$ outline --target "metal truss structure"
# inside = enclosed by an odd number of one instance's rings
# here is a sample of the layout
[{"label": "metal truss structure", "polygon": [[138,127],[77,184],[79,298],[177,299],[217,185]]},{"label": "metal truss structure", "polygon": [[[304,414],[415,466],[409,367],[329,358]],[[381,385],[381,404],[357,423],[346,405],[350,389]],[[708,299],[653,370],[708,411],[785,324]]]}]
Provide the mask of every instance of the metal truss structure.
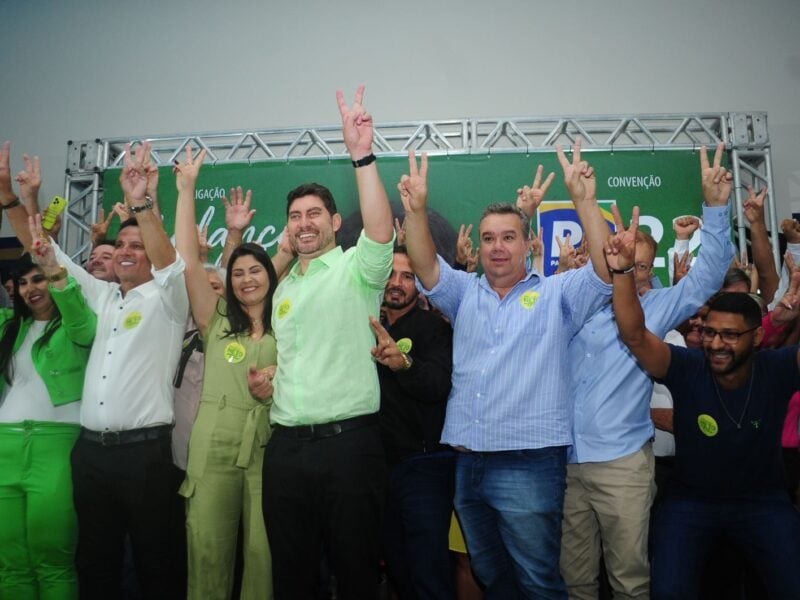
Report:
[{"label": "metal truss structure", "polygon": [[[753,185],[757,190],[768,185],[767,226],[773,232],[778,232],[775,205],[772,195],[772,169],[766,112],[734,113],[659,114],[457,119],[378,124],[375,129],[374,152],[380,156],[404,156],[411,148],[437,155],[553,152],[557,143],[569,148],[580,135],[584,150],[640,151],[645,150],[691,150],[724,142],[730,154],[730,167],[733,173],[736,226],[740,251],[746,251],[747,238],[743,204],[747,197],[746,186]],[[213,133],[137,136],[136,140],[148,140],[152,145],[152,160],[157,165],[169,165],[182,156],[188,144],[207,149],[206,163],[250,163],[348,157],[339,125]],[[63,227],[61,243],[73,256],[86,258],[91,246],[90,227],[102,203],[104,171],[122,166],[126,144],[131,139],[112,138],[68,143],[65,191],[69,204]],[[772,235],[772,243],[776,264],[779,260],[777,235]]]}]

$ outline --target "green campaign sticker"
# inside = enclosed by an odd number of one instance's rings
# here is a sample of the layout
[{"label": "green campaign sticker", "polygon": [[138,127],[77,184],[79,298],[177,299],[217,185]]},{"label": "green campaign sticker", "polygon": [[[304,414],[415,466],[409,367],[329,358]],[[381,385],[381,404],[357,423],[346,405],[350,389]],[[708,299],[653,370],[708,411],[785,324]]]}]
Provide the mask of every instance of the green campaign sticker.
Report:
[{"label": "green campaign sticker", "polygon": [[406,353],[410,352],[413,344],[411,338],[402,338],[397,340],[396,344],[398,348],[402,353]]},{"label": "green campaign sticker", "polygon": [[520,299],[520,304],[526,309],[530,309],[534,307],[540,296],[540,292],[528,291],[523,294]]},{"label": "green campaign sticker", "polygon": [[709,415],[705,414],[700,414],[698,417],[698,425],[702,433],[710,438],[718,434],[718,425],[714,418]]},{"label": "green campaign sticker", "polygon": [[278,307],[277,314],[278,318],[281,319],[285,317],[289,313],[291,309],[291,302],[289,299],[285,299],[280,303]]},{"label": "green campaign sticker", "polygon": [[139,325],[142,320],[142,315],[139,311],[134,311],[127,315],[124,320],[123,325],[125,329],[129,330],[133,329]]},{"label": "green campaign sticker", "polygon": [[244,346],[237,342],[234,341],[227,344],[224,349],[224,357],[227,363],[239,363],[246,357],[246,350]]}]

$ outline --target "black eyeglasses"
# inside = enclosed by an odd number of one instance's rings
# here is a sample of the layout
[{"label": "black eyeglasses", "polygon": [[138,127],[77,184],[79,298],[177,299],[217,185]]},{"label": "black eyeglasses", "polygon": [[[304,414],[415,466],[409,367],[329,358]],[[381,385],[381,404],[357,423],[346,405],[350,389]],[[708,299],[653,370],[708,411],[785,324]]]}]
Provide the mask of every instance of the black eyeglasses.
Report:
[{"label": "black eyeglasses", "polygon": [[711,342],[718,334],[724,343],[731,344],[736,344],[741,336],[757,329],[758,326],[740,332],[731,330],[717,330],[710,327],[703,327],[701,331],[702,339],[705,342]]}]

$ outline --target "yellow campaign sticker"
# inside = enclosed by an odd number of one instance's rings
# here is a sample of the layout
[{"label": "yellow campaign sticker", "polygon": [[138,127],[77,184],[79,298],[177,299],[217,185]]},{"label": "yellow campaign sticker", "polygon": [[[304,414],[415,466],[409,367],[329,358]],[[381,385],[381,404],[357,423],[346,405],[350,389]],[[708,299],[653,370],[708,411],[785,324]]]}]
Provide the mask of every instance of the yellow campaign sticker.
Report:
[{"label": "yellow campaign sticker", "polygon": [[227,344],[224,349],[224,359],[229,363],[239,363],[246,357],[246,350],[244,346],[237,342],[234,341]]},{"label": "yellow campaign sticker", "polygon": [[128,330],[134,329],[136,327],[141,323],[142,319],[142,314],[137,311],[133,311],[125,317],[123,323],[123,327]]},{"label": "yellow campaign sticker", "polygon": [[711,437],[717,435],[718,431],[718,425],[715,419],[709,415],[705,414],[700,414],[697,419],[699,428],[704,435]]},{"label": "yellow campaign sticker", "polygon": [[397,340],[396,344],[399,350],[403,353],[409,353],[411,349],[413,344],[411,338],[402,338]]},{"label": "yellow campaign sticker", "polygon": [[534,307],[538,300],[540,296],[540,292],[531,291],[523,293],[520,299],[520,304],[526,309],[530,309]]},{"label": "yellow campaign sticker", "polygon": [[291,309],[291,302],[289,299],[285,299],[280,303],[278,307],[277,314],[278,318],[281,319],[285,317],[289,313]]}]

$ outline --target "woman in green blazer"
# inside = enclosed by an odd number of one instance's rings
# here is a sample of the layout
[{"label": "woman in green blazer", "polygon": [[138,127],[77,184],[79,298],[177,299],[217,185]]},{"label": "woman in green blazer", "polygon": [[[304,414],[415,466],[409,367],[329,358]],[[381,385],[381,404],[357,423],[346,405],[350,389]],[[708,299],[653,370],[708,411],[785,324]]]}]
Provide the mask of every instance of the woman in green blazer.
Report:
[{"label": "woman in green blazer", "polygon": [[72,600],[78,596],[74,557],[77,535],[77,522],[73,509],[70,454],[79,432],[80,401],[85,369],[95,332],[96,318],[85,302],[79,286],[57,263],[48,238],[42,234],[40,217],[30,221],[37,266],[27,254],[18,262],[14,278],[14,309],[0,309],[0,516],[0,598]]}]

